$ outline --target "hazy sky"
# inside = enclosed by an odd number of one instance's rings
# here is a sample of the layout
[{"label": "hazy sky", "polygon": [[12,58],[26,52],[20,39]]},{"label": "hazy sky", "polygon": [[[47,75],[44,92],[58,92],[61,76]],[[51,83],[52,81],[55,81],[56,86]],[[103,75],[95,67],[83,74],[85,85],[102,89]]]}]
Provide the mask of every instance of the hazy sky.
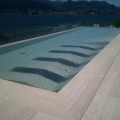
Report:
[{"label": "hazy sky", "polygon": [[[97,0],[100,1],[105,1],[111,4],[115,4],[115,5],[120,7],[120,0]],[[1,1],[8,1],[6,0],[0,0]],[[60,0],[63,1],[68,1],[66,0]],[[76,0],[71,0],[74,1],[78,1]],[[50,1],[54,1],[56,0],[52,0]],[[86,1],[90,1],[92,0],[88,0]],[[38,1],[40,0],[36,0]]]},{"label": "hazy sky", "polygon": [[[115,4],[116,6],[120,6],[120,0],[97,0],[100,1],[105,1],[111,4]],[[66,0],[60,0],[63,1],[68,1]],[[76,0],[71,0],[74,1],[78,1]],[[56,0],[52,0],[50,1],[54,1]],[[87,0],[90,1],[92,0]]]}]

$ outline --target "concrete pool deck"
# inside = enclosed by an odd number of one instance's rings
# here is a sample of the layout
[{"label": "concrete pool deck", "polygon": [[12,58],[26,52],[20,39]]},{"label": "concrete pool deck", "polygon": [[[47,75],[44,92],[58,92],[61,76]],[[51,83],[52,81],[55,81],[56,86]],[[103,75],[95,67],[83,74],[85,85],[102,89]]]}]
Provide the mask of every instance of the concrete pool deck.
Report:
[{"label": "concrete pool deck", "polygon": [[102,120],[119,120],[120,118],[119,110],[120,108],[120,34],[114,38],[103,50],[78,73],[64,88],[57,93],[52,92],[36,88],[7,81],[0,79],[0,120],[17,120],[15,119],[22,120]]}]

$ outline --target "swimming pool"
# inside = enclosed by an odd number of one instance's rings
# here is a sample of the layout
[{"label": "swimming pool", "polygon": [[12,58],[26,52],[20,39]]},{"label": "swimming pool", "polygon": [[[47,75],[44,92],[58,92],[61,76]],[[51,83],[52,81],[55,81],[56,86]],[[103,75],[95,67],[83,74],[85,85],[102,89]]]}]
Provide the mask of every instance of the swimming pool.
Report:
[{"label": "swimming pool", "polygon": [[85,28],[81,28],[60,33],[51,35],[44,37],[37,38],[31,41],[23,42],[18,44],[12,45],[5,47],[1,47],[0,50],[0,78],[3,79],[28,85],[51,91],[57,92],[58,91],[66,84],[70,81],[72,77],[76,75],[79,71],[101,51],[114,37],[120,33],[120,30],[115,28],[107,28],[87,27],[83,27]]}]

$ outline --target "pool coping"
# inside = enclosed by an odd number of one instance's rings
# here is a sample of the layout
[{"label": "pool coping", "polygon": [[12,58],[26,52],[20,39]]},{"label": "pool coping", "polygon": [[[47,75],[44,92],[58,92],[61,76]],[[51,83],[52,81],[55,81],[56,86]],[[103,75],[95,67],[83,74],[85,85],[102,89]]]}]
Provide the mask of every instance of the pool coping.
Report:
[{"label": "pool coping", "polygon": [[[27,109],[25,113],[24,111],[24,116],[25,114],[30,117],[26,119],[32,120],[36,120],[40,119],[47,120],[82,120],[80,119],[90,120],[84,118],[86,112],[90,106],[94,98],[98,95],[98,91],[100,87],[105,79],[107,75],[112,68],[111,67],[114,63],[116,58],[118,55],[120,51],[120,34],[119,34],[97,55],[68,83],[57,93],[52,92],[41,89],[36,88],[20,84],[0,79],[0,106],[2,105],[5,106],[9,104],[9,105],[14,106],[19,106],[23,108],[21,109]],[[0,115],[4,117],[2,112],[9,115],[8,116],[8,117],[15,118],[20,118],[23,114],[19,115],[18,112],[16,116],[11,113],[12,109],[11,110],[11,111],[6,112],[4,108],[2,111],[0,107]],[[28,111],[29,111],[32,110],[32,114],[27,114]],[[15,108],[13,108],[13,112]],[[5,118],[1,119],[2,120]]]}]

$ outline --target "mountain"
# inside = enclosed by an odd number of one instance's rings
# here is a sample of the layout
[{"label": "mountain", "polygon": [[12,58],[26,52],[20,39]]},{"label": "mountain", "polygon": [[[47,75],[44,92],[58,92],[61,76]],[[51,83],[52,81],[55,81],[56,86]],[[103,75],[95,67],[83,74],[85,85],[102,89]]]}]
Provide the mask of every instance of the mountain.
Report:
[{"label": "mountain", "polygon": [[62,1],[54,1],[54,3],[60,6],[64,4],[64,2]]},{"label": "mountain", "polygon": [[119,8],[112,4],[110,4],[104,1],[89,1],[91,2],[85,1],[76,1],[68,0],[67,2],[57,1],[53,1],[55,2],[48,0],[0,0],[0,12],[14,13],[31,14],[42,14],[46,13],[55,14],[120,14],[120,8]]},{"label": "mountain", "polygon": [[59,7],[59,5],[52,1],[48,0],[34,0],[34,1],[42,3],[51,7],[55,8]]},{"label": "mountain", "polygon": [[36,1],[28,0],[3,0],[5,1],[0,1],[0,11],[4,11],[11,12],[12,11],[17,12],[15,11],[22,12],[27,12],[32,11],[36,12],[41,11],[55,11],[55,9],[47,5]]},{"label": "mountain", "polygon": [[112,4],[110,4],[104,1],[89,1],[91,2],[87,1],[75,1],[77,2],[69,0],[68,1],[63,3],[61,7],[65,8],[64,11],[74,12],[79,14],[83,13],[84,14],[88,14],[92,13],[99,14],[107,14],[107,13],[109,14],[120,13],[120,9],[114,5]]},{"label": "mountain", "polygon": [[68,1],[66,2],[61,6],[69,10],[73,9],[71,10],[76,9],[85,9],[86,8],[91,9],[89,8],[93,9],[91,8],[102,9],[110,9],[114,10],[118,8],[114,5],[112,5],[104,1],[90,1],[92,2],[84,1],[78,1],[76,2],[72,1]]},{"label": "mountain", "polygon": [[65,9],[60,6],[65,2],[61,1],[57,1],[45,0],[33,0],[41,3],[42,3],[51,7],[57,10],[56,11],[56,12],[61,11],[63,9]]}]

